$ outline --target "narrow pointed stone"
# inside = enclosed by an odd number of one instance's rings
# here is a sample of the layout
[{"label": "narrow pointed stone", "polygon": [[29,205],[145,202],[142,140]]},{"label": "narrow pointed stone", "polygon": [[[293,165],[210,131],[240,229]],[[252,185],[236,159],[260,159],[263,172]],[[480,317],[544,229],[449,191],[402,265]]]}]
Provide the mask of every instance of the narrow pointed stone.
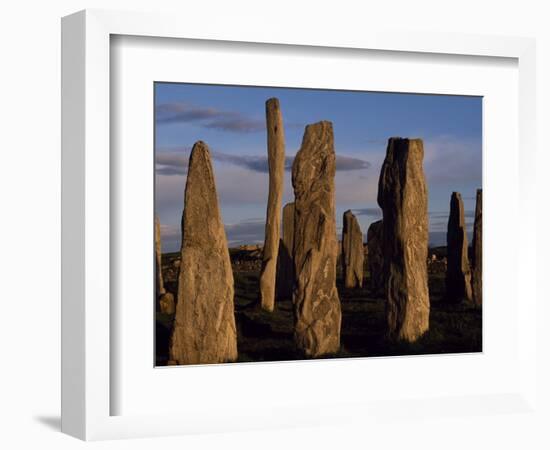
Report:
[{"label": "narrow pointed stone", "polygon": [[279,247],[281,214],[285,161],[285,142],[282,116],[278,99],[272,97],[266,103],[267,141],[269,176],[269,188],[265,234],[260,281],[261,307],[267,311],[273,311],[275,303],[276,271]]},{"label": "narrow pointed stone", "polygon": [[344,283],[346,288],[362,287],[363,277],[364,252],[363,245],[363,235],[356,217],[351,210],[347,210],[344,214],[343,219],[342,244],[342,264],[344,279]]},{"label": "narrow pointed stone", "polygon": [[472,245],[473,249],[472,276],[472,294],[474,303],[478,306],[482,306],[482,190],[478,189],[476,193],[476,204],[474,224],[474,229]]},{"label": "narrow pointed stone", "polygon": [[282,299],[292,299],[292,294],[294,282],[293,244],[294,238],[294,202],[286,204],[283,208],[282,219],[282,238],[280,242],[277,271],[277,298]]},{"label": "narrow pointed stone", "polygon": [[470,267],[468,257],[468,241],[465,223],[463,202],[460,193],[454,191],[451,196],[447,235],[447,260],[446,283],[446,301],[454,303],[464,301],[472,302],[471,277]]},{"label": "narrow pointed stone", "polygon": [[379,181],[378,202],[383,211],[383,250],[386,281],[386,312],[389,338],[414,342],[428,330],[429,324],[430,301],[428,291],[427,260],[428,240],[428,202],[427,189],[423,167],[423,142],[419,139],[390,138]]},{"label": "narrow pointed stone", "polygon": [[182,238],[180,272],[178,282],[178,293],[174,326],[170,346],[170,359],[178,364],[203,364],[228,362],[237,360],[237,341],[234,311],[234,288],[232,271],[225,232],[219,208],[213,169],[209,150],[205,142],[199,141],[194,145],[190,156],[187,176],[182,224]]},{"label": "narrow pointed stone", "polygon": [[335,156],[332,123],[324,121],[306,127],[301,147],[294,160],[292,171],[292,181],[295,196],[294,251],[295,285],[293,300],[295,323],[294,337],[297,346],[306,356],[315,357],[337,352],[340,346],[341,308],[336,285],[336,277],[337,243],[335,217]]},{"label": "narrow pointed stone", "polygon": [[385,295],[385,286],[384,263],[383,252],[382,248],[383,244],[382,233],[383,229],[382,220],[380,220],[370,224],[367,233],[367,243],[368,253],[367,264],[369,272],[369,287],[372,295],[377,297]]},{"label": "narrow pointed stone", "polygon": [[158,215],[155,218],[155,258],[156,280],[156,288],[157,298],[166,292],[164,286],[163,276],[162,271],[162,249],[161,240],[160,221]]}]

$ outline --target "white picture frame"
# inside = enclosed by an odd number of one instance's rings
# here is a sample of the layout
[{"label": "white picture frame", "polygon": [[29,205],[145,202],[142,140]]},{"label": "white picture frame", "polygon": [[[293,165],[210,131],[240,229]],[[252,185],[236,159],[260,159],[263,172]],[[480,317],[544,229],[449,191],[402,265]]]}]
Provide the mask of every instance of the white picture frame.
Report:
[{"label": "white picture frame", "polygon": [[[395,401],[399,401],[408,414],[416,414],[432,406],[441,414],[460,414],[495,413],[504,409],[522,412],[535,408],[536,390],[536,307],[535,282],[528,282],[534,275],[536,236],[528,230],[535,229],[534,186],[528,174],[535,171],[535,44],[533,39],[425,33],[402,33],[355,30],[336,36],[309,30],[307,36],[298,30],[280,30],[276,32],[232,28],[230,24],[214,31],[206,29],[201,24],[170,15],[87,10],[63,18],[62,25],[62,211],[62,430],[66,433],[87,440],[156,436],[213,431],[253,429],[341,421],[360,421],[379,414],[393,419],[404,412],[394,412]],[[295,45],[304,48],[327,48],[334,52],[350,49],[363,49],[384,52],[405,52],[411,55],[454,55],[507,58],[518,61],[518,133],[519,179],[517,187],[517,210],[521,215],[521,244],[517,250],[517,276],[522,282],[522,302],[517,314],[517,349],[520,366],[512,388],[498,393],[467,393],[462,397],[395,398],[387,401],[304,404],[299,406],[280,404],[270,410],[240,411],[237,406],[219,405],[219,412],[199,413],[112,414],[112,394],[116,387],[111,378],[112,353],[111,340],[116,324],[111,319],[110,299],[112,294],[110,275],[111,253],[111,186],[117,175],[111,171],[110,109],[112,105],[111,78],[111,39],[112,35],[169,38],[242,43]],[[263,365],[263,373],[274,370],[275,365]],[[322,362],[314,364],[331,364],[333,369],[338,362]],[[312,374],[316,367],[309,365],[307,369]]]}]

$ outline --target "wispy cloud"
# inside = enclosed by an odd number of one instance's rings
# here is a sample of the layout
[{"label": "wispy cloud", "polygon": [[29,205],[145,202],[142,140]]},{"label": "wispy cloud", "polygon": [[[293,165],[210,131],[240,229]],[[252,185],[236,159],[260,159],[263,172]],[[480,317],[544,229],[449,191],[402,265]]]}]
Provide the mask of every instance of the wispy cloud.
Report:
[{"label": "wispy cloud", "polygon": [[181,123],[194,123],[201,127],[239,133],[248,133],[261,131],[265,129],[265,122],[259,119],[249,117],[235,111],[228,111],[210,107],[203,107],[184,102],[172,102],[157,105],[156,110],[156,120],[157,124]]},{"label": "wispy cloud", "polygon": [[[438,232],[447,230],[449,214],[449,211],[431,211],[429,213],[430,231]],[[471,230],[473,226],[473,220],[475,215],[474,211],[464,211],[465,221],[465,225],[467,230]]]},{"label": "wispy cloud", "polygon": [[464,183],[481,180],[482,168],[482,162],[481,141],[473,139],[463,138],[459,138],[452,136],[438,136],[425,139],[425,150],[424,165],[425,171],[429,185],[435,184]]},{"label": "wispy cloud", "polygon": [[[438,218],[440,219],[449,217],[449,211],[430,211],[429,214],[431,218]],[[464,211],[464,217],[467,218],[474,218],[476,212],[467,210],[468,211]]]},{"label": "wispy cloud", "polygon": [[[238,155],[234,155],[218,152],[213,152],[213,158],[218,161],[222,162],[226,162],[255,171],[264,173],[268,173],[269,169],[267,156]],[[342,155],[338,155],[336,158],[336,171],[348,171],[366,169],[370,167],[370,163],[367,161]],[[285,159],[285,170],[289,172],[292,170],[292,165],[294,160],[294,156],[287,156]]]},{"label": "wispy cloud", "polygon": [[352,209],[352,212],[357,216],[383,217],[382,216],[382,211],[380,208],[376,207],[371,207],[373,208],[368,208]]},{"label": "wispy cloud", "polygon": [[336,171],[347,171],[367,169],[371,167],[371,162],[360,159],[343,155],[336,155]]},{"label": "wispy cloud", "polygon": [[187,173],[190,148],[186,148],[178,152],[156,152],[155,159],[157,175],[184,175]]},{"label": "wispy cloud", "polygon": [[[242,155],[238,155],[230,154],[219,152],[212,152],[213,157],[216,161],[228,163],[254,171],[264,173],[268,173],[268,163],[267,156]],[[289,158],[287,157],[285,161],[285,170],[289,163]]]},{"label": "wispy cloud", "polygon": [[240,222],[233,224],[226,224],[225,228],[228,244],[231,246],[254,243],[263,243],[265,232],[265,219],[253,218],[251,219],[246,219]]},{"label": "wispy cloud", "polygon": [[[232,247],[245,244],[259,244],[263,243],[265,230],[265,220],[258,218],[249,218],[233,224],[224,224],[228,245]],[[162,251],[165,252],[177,251],[180,247],[181,243],[181,229],[180,225],[170,224],[161,224],[161,233]]]},{"label": "wispy cloud", "polygon": [[[188,161],[190,149],[186,147],[173,151],[156,151],[156,170],[158,175],[183,175],[187,173]],[[212,151],[211,154],[214,160],[223,163],[227,163],[261,173],[268,173],[268,161],[267,156],[243,155],[230,154],[216,151]],[[367,169],[371,166],[370,162],[360,159],[339,154],[336,158],[336,171],[350,171]],[[294,156],[288,156],[285,160],[285,170],[290,172],[292,167]]]}]

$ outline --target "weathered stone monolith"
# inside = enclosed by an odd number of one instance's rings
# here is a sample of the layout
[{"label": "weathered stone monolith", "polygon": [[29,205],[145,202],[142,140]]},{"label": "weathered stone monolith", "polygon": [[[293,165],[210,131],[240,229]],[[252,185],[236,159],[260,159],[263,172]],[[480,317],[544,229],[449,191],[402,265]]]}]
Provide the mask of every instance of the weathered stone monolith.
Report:
[{"label": "weathered stone monolith", "polygon": [[421,139],[389,138],[386,156],[381,171],[378,192],[378,202],[383,211],[383,249],[386,292],[386,312],[389,338],[414,342],[429,329],[430,304],[427,277],[428,223],[428,201],[427,188],[423,168],[423,143]]},{"label": "weathered stone monolith", "polygon": [[162,270],[162,247],[161,242],[160,221],[157,215],[155,218],[155,249],[156,289],[156,297],[159,303],[159,309],[161,313],[172,314],[175,312],[175,303],[173,294],[166,291],[164,284]]},{"label": "weathered stone monolith", "polygon": [[460,193],[454,191],[451,196],[450,207],[450,213],[448,221],[447,238],[447,260],[446,283],[446,301],[453,303],[472,300],[471,279],[470,265],[468,259],[468,241],[465,223],[463,202]]},{"label": "weathered stone monolith", "polygon": [[385,282],[384,267],[382,231],[383,231],[382,220],[380,220],[370,224],[367,233],[367,242],[368,254],[367,263],[369,274],[369,284],[371,295],[376,297],[385,295]]},{"label": "weathered stone monolith", "polygon": [[294,265],[293,261],[294,235],[294,202],[286,204],[283,208],[282,219],[282,238],[280,241],[277,271],[277,299],[292,299],[292,294],[294,282]]},{"label": "weathered stone monolith", "polygon": [[182,238],[180,272],[178,282],[178,293],[174,326],[170,346],[170,359],[180,364],[202,364],[235,361],[237,357],[237,343],[234,310],[234,287],[232,270],[225,232],[219,208],[214,176],[209,149],[204,142],[198,141],[194,146],[190,156],[185,191],[184,207],[182,223]]},{"label": "weathered stone monolith", "polygon": [[364,250],[363,247],[363,235],[358,222],[351,210],[347,210],[344,214],[343,219],[342,244],[342,265],[344,280],[344,284],[346,288],[362,287],[363,277]]},{"label": "weathered stone monolith", "polygon": [[162,249],[161,242],[160,221],[158,215],[155,218],[155,258],[156,280],[156,289],[157,299],[161,295],[165,293],[162,271]]},{"label": "weathered stone monolith", "polygon": [[260,286],[261,308],[267,311],[273,311],[275,303],[276,271],[279,247],[280,234],[281,212],[285,163],[285,141],[282,116],[278,99],[272,98],[266,101],[267,143],[269,174],[269,189],[264,242],[260,280]]},{"label": "weathered stone monolith", "polygon": [[174,314],[175,312],[175,300],[173,294],[169,292],[165,292],[165,293],[160,295],[159,302],[159,308],[161,313],[168,314]]},{"label": "weathered stone monolith", "polygon": [[473,238],[472,244],[473,250],[472,275],[472,294],[474,303],[478,306],[482,306],[482,190],[478,189],[476,193],[476,203]]},{"label": "weathered stone monolith", "polygon": [[341,307],[336,286],[336,274],[337,244],[335,217],[335,156],[332,123],[325,121],[306,126],[301,147],[294,160],[292,171],[292,181],[295,197],[294,264],[295,270],[295,286],[293,297],[295,324],[295,341],[298,348],[309,358],[337,352],[340,347]]}]

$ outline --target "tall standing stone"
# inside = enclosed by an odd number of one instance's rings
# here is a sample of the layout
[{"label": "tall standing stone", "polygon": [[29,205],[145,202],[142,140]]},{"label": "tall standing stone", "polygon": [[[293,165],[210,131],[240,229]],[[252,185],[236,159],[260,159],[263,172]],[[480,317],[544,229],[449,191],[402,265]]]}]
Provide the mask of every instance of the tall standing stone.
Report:
[{"label": "tall standing stone", "polygon": [[370,224],[367,233],[367,243],[368,253],[367,264],[369,272],[369,285],[372,296],[382,296],[385,292],[385,284],[384,265],[382,231],[383,231],[382,220],[380,220]]},{"label": "tall standing stone", "polygon": [[194,146],[190,156],[187,176],[182,224],[182,238],[180,271],[178,283],[178,297],[174,325],[170,347],[170,359],[178,364],[202,364],[235,361],[237,357],[237,343],[234,310],[234,288],[232,271],[225,232],[219,208],[214,176],[209,149],[204,142],[198,141]]},{"label": "tall standing stone", "polygon": [[472,294],[474,303],[478,306],[482,306],[482,190],[478,189],[476,193],[476,203],[474,225],[473,240],[472,244],[473,250],[472,277]]},{"label": "tall standing stone", "polygon": [[342,244],[342,265],[344,277],[344,283],[346,288],[362,287],[363,277],[364,250],[363,247],[363,235],[358,222],[351,210],[347,210],[344,214],[343,219]]},{"label": "tall standing stone", "polygon": [[472,300],[471,279],[470,267],[468,257],[468,242],[465,224],[463,201],[459,192],[453,192],[451,196],[447,235],[447,260],[446,283],[446,300],[453,303]]},{"label": "tall standing stone", "polygon": [[337,243],[335,217],[335,156],[332,123],[325,121],[306,126],[301,147],[294,160],[292,171],[292,181],[295,197],[295,217],[294,248],[295,286],[293,298],[295,323],[295,341],[297,346],[306,356],[314,357],[337,352],[340,347],[341,307],[336,286]]},{"label": "tall standing stone", "polygon": [[175,303],[173,294],[166,291],[162,271],[162,248],[161,241],[160,222],[158,216],[155,219],[155,249],[156,289],[156,297],[158,300],[160,313],[173,314],[175,311]]},{"label": "tall standing stone", "polygon": [[429,328],[430,303],[428,289],[427,264],[428,236],[428,203],[427,188],[423,168],[423,143],[421,139],[390,138],[379,181],[378,202],[383,211],[383,250],[386,281],[386,312],[389,338],[413,342],[423,335]]},{"label": "tall standing stone", "polygon": [[162,271],[162,257],[161,242],[160,221],[158,215],[155,218],[155,258],[156,280],[156,288],[157,298],[166,292],[164,286]]},{"label": "tall standing stone", "polygon": [[264,310],[273,311],[275,303],[276,271],[279,247],[281,212],[285,163],[285,142],[282,116],[278,99],[272,98],[266,101],[267,138],[269,177],[269,188],[265,234],[260,281],[260,287],[261,305]]},{"label": "tall standing stone", "polygon": [[282,238],[280,242],[277,271],[277,298],[287,300],[292,299],[292,295],[294,282],[294,265],[293,260],[294,238],[294,202],[286,204],[283,208],[282,219]]}]

